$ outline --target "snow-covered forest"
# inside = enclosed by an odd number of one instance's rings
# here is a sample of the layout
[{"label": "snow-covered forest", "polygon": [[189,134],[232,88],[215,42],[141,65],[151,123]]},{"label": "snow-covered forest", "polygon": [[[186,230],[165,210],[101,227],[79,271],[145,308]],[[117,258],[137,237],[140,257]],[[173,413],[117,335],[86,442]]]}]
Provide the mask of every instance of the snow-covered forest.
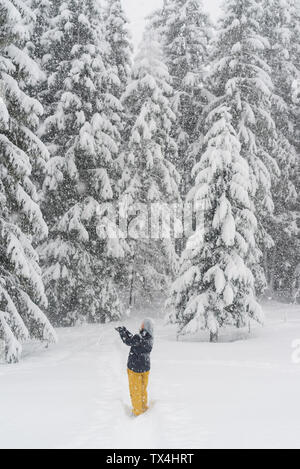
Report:
[{"label": "snow-covered forest", "polygon": [[[226,342],[225,337],[249,338],[249,333],[265,324],[265,303],[272,300],[275,310],[281,304],[282,316],[287,324],[286,305],[290,304],[295,332],[300,333],[300,37],[300,0],[225,0],[220,20],[210,17],[202,0],[163,0],[161,7],[147,17],[143,40],[139,45],[133,44],[130,25],[121,0],[0,0],[0,361],[4,380],[30,356],[35,360],[50,353],[47,364],[51,365],[51,354],[74,349],[73,337],[93,342],[95,334],[109,338],[108,328],[148,313],[158,319],[162,338],[165,330],[174,337],[173,352],[198,337],[200,343],[192,344],[193,355],[203,342]],[[275,348],[271,330],[268,317],[266,343]],[[260,347],[264,350],[264,337],[259,335]],[[58,337],[67,343],[63,350]]]}]

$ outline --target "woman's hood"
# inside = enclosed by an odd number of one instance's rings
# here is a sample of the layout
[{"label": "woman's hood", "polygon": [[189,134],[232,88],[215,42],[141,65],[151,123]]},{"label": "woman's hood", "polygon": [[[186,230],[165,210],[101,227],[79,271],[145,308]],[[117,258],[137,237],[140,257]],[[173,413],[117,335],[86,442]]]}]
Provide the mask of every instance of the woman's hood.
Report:
[{"label": "woman's hood", "polygon": [[154,324],[152,320],[153,319],[147,318],[144,321],[144,330],[150,335],[153,337],[154,333]]}]

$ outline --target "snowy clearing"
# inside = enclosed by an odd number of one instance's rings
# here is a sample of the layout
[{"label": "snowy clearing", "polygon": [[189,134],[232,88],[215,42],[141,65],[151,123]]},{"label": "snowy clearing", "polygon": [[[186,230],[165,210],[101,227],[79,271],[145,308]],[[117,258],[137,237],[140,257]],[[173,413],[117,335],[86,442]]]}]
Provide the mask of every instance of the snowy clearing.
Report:
[{"label": "snowy clearing", "polygon": [[[292,342],[300,338],[300,307],[270,302],[264,306],[267,317],[265,329],[255,328],[249,339],[213,344],[196,341],[176,342],[174,327],[164,327],[162,320],[156,319],[156,339],[152,359],[152,369],[149,388],[151,408],[148,413],[138,418],[129,416],[129,400],[126,371],[127,350],[114,330],[115,324],[58,330],[59,344],[41,352],[40,345],[27,346],[22,363],[15,365],[0,364],[1,395],[0,404],[1,425],[0,430],[0,448],[192,448],[300,448],[300,366],[292,363]],[[126,326],[133,331],[138,328],[140,316],[126,321]],[[285,313],[288,313],[288,322],[284,322]]]}]

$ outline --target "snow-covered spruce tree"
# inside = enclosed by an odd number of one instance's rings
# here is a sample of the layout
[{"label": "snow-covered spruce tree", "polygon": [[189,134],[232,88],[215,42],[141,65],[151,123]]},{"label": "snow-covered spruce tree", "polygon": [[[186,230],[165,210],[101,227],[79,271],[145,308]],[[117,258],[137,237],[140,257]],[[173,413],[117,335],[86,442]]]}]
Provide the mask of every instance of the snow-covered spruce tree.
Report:
[{"label": "snow-covered spruce tree", "polygon": [[[131,78],[133,47],[131,43],[131,36],[128,27],[128,20],[126,16],[120,0],[106,0],[104,4],[104,37],[107,44],[107,52],[103,57],[105,66],[107,73],[107,91],[110,95],[110,99],[115,103],[113,111],[109,116],[110,119],[118,129],[119,135],[119,151],[120,163],[124,160],[122,155],[124,147],[129,138],[128,127],[126,124],[126,116],[124,108],[121,102],[121,98],[127,87]],[[119,261],[118,266],[118,272],[116,278],[116,282],[121,293],[128,288],[128,268],[127,257],[124,257],[123,262]],[[122,172],[122,165],[117,167],[119,171],[117,178],[120,179]],[[115,196],[120,197],[120,191]]]},{"label": "snow-covered spruce tree", "polygon": [[270,76],[271,70],[264,59],[265,50],[270,46],[267,38],[261,35],[261,20],[263,9],[261,2],[254,0],[229,0],[224,5],[224,14],[220,21],[218,34],[213,45],[214,50],[211,65],[211,79],[216,100],[210,104],[211,110],[222,103],[228,105],[233,119],[232,124],[238,136],[241,146],[241,156],[248,161],[250,170],[251,194],[251,200],[258,223],[256,256],[252,260],[251,272],[255,275],[257,292],[262,292],[266,286],[262,254],[272,247],[274,243],[268,231],[268,219],[274,208],[272,193],[272,182],[274,173],[279,174],[278,166],[274,158],[273,151],[277,136],[275,124],[272,115],[273,84]]},{"label": "snow-covered spruce tree", "polygon": [[208,16],[204,11],[202,0],[169,0],[164,2],[164,8],[152,16],[152,24],[160,33],[164,51],[164,57],[171,77],[174,90],[173,109],[177,117],[173,130],[173,134],[178,145],[178,160],[176,166],[182,177],[181,191],[184,198],[191,187],[191,171],[195,161],[195,153],[199,147],[194,148],[190,145],[195,141],[195,132],[199,140],[198,131],[202,129],[201,120],[203,113],[203,107],[208,103],[209,93],[207,88],[206,71],[209,54],[209,44],[212,34],[212,28]]},{"label": "snow-covered spruce tree", "polygon": [[[292,50],[291,54],[293,63],[297,71],[297,76],[292,85],[292,100],[293,104],[292,109],[292,120],[294,129],[292,142],[296,150],[297,158],[297,162],[296,169],[294,173],[294,178],[295,186],[298,194],[297,205],[298,215],[297,223],[298,229],[300,228],[300,128],[299,124],[300,120],[300,3],[296,0],[292,1]],[[291,285],[292,295],[295,299],[295,301],[299,301],[300,285],[300,234],[298,230],[298,234],[294,251],[296,259],[293,260],[297,263],[293,276]]]},{"label": "snow-covered spruce tree", "polygon": [[294,176],[297,171],[297,159],[296,150],[293,144],[296,130],[293,120],[293,97],[292,92],[293,84],[299,73],[293,62],[293,19],[294,15],[293,6],[294,0],[264,0],[263,5],[262,28],[264,35],[269,39],[269,46],[265,51],[265,59],[271,69],[274,86],[272,101],[272,115],[276,124],[277,138],[273,144],[273,153],[280,169],[280,178],[274,173],[273,182],[273,197],[275,209],[269,220],[270,228],[274,242],[274,247],[266,255],[265,267],[268,275],[268,279],[271,289],[282,290],[290,290],[291,279],[297,265],[295,255],[295,250],[299,233],[297,226],[297,193],[294,183]]},{"label": "snow-covered spruce tree", "polygon": [[50,29],[51,19],[58,7],[59,2],[55,0],[25,0],[32,10],[34,12],[36,19],[33,30],[32,37],[32,47],[31,51],[34,56],[35,60],[42,64],[43,59],[46,52],[44,43],[43,42],[44,33]]},{"label": "snow-covered spruce tree", "polygon": [[[249,273],[247,294],[254,297],[250,278],[255,278],[255,291],[260,292],[266,284],[262,263],[262,249],[274,244],[267,232],[265,224],[267,218],[274,208],[271,190],[272,174],[279,171],[272,154],[273,144],[277,137],[275,126],[271,113],[271,102],[273,85],[269,74],[271,70],[264,60],[264,53],[269,44],[266,38],[260,35],[260,20],[262,13],[262,5],[254,0],[229,0],[224,6],[224,14],[221,20],[217,38],[214,42],[210,76],[215,98],[208,106],[206,123],[208,136],[213,135],[217,128],[212,117],[217,116],[220,108],[225,107],[231,119],[231,125],[240,146],[239,151],[240,161],[248,165],[247,188],[243,209],[248,216],[247,221],[252,227],[248,234],[238,239],[243,245],[243,264],[232,264],[236,273],[244,271],[244,265]],[[192,238],[182,256],[182,278],[173,287],[175,299],[176,311],[170,318],[178,323],[183,331],[194,330],[197,323],[196,306],[192,303],[194,310],[187,309],[185,301],[193,301],[189,293],[192,284],[192,295],[207,294],[207,285],[214,278],[206,273],[214,265],[209,265],[204,277],[195,275],[196,281],[188,272],[191,253],[190,246],[193,241],[203,246],[203,254],[210,261],[213,251],[209,244],[210,225],[207,220],[207,209],[204,205],[204,219],[209,232],[203,235],[197,232]],[[199,183],[197,198],[202,199],[202,195],[210,194],[206,183],[201,186],[202,177],[218,171],[218,167],[212,157],[207,165],[196,179],[196,188]],[[243,319],[248,308],[248,314],[259,319],[261,313],[251,299],[249,307],[246,298],[243,294],[239,307]],[[230,323],[230,299],[226,307],[221,301],[214,317],[226,317]],[[213,335],[217,330],[217,326],[223,324],[221,319],[206,323]],[[236,188],[236,202],[240,194],[240,183],[242,175],[238,175],[231,184]],[[199,159],[200,165],[211,146],[200,150]],[[221,293],[223,274],[217,269],[220,285],[214,287]],[[234,323],[234,313],[231,322],[237,326],[245,325],[245,321],[237,319]],[[231,212],[229,219],[235,227],[237,222]],[[210,216],[217,217],[219,212],[216,207]],[[198,173],[197,165],[193,173]],[[202,321],[199,327],[206,326]]]},{"label": "snow-covered spruce tree", "polygon": [[209,330],[211,341],[217,341],[220,328],[229,325],[240,328],[247,325],[250,318],[260,322],[264,319],[262,312],[255,299],[253,276],[248,266],[248,260],[251,250],[255,250],[255,234],[257,222],[252,209],[250,171],[247,161],[241,155],[241,147],[238,136],[231,123],[233,119],[228,107],[222,104],[210,112],[206,120],[207,133],[204,139],[205,150],[200,160],[193,169],[195,184],[188,196],[193,199],[200,215],[199,222],[195,232],[189,239],[181,260],[180,274],[173,285],[170,303],[176,309],[169,318],[178,324],[179,334],[195,333],[199,330]]},{"label": "snow-covered spruce tree", "polygon": [[35,134],[42,108],[39,102],[27,95],[24,91],[25,86],[33,85],[42,78],[42,73],[37,65],[27,54],[25,45],[30,39],[30,35],[35,17],[22,1],[0,0],[0,7],[0,255],[0,339],[5,341],[6,361],[11,363],[19,360],[22,350],[22,343],[31,337],[48,343],[56,341],[56,334],[42,310],[48,306],[41,275],[38,256],[32,244],[46,237],[48,231],[37,202],[37,193],[31,178],[33,166],[42,162],[47,152]]},{"label": "snow-covered spruce tree", "polygon": [[[51,18],[55,7],[53,0],[23,0],[33,13],[35,20],[32,24],[31,40],[26,43],[26,50],[31,58],[43,71],[43,77],[37,82],[33,84],[28,84],[26,88],[27,93],[38,100],[43,105],[43,120],[47,112],[47,108],[52,100],[52,96],[48,94],[47,80],[47,76],[44,69],[43,62],[45,51],[43,40],[43,36],[48,29],[49,31]],[[42,190],[42,187],[45,176],[46,166],[45,164],[49,156],[48,154],[46,159],[45,157],[43,164],[33,164],[32,178],[38,190],[39,196]],[[40,134],[38,130],[36,134]]]},{"label": "snow-covered spruce tree", "polygon": [[105,18],[105,35],[109,48],[107,59],[115,75],[115,79],[111,79],[111,93],[119,99],[124,92],[130,80],[132,68],[132,58],[133,48],[131,42],[131,37],[128,28],[128,20],[125,14],[120,0],[106,0]]},{"label": "snow-covered spruce tree", "polygon": [[44,39],[47,38],[47,33],[51,28],[51,20],[57,13],[60,2],[53,0],[25,0],[35,14],[36,20],[34,24],[31,41],[28,45],[29,52],[31,56],[39,65],[43,70],[45,74],[45,79],[39,83],[39,86],[33,87],[32,92],[42,104],[46,113],[47,108],[52,101],[52,97],[49,89],[48,91],[46,70],[44,68],[44,60],[48,60],[48,41]]},{"label": "snow-covered spruce tree", "polygon": [[[300,116],[299,104],[300,98],[300,4],[298,0],[290,0],[291,4],[291,27],[292,37],[291,42],[292,46],[291,55],[292,62],[297,72],[297,75],[294,82],[292,86],[293,116],[293,126],[294,130],[293,137],[293,144],[296,149],[298,157],[298,164],[300,167],[300,129],[298,124]],[[300,176],[299,171],[297,175],[296,185],[300,190]],[[300,193],[299,189],[297,193]]]},{"label": "snow-covered spruce tree", "polygon": [[50,228],[50,240],[41,247],[45,283],[49,301],[49,316],[58,324],[71,324],[83,317],[90,321],[104,322],[121,317],[122,309],[114,283],[118,259],[124,256],[125,243],[120,238],[115,216],[109,204],[114,201],[114,190],[115,160],[120,139],[118,124],[111,118],[119,109],[117,100],[108,92],[108,75],[103,58],[107,51],[103,35],[102,21],[97,0],[82,1],[69,0],[60,4],[58,13],[52,22],[52,28],[43,38],[48,44],[48,58],[45,62],[46,70],[49,74],[48,84],[53,96],[52,112],[47,117],[42,133],[49,146],[52,156],[48,164],[43,209]]},{"label": "snow-covered spruce tree", "polygon": [[[167,68],[163,62],[162,49],[154,33],[147,29],[133,68],[132,82],[128,86],[123,96],[123,101],[128,119],[128,131],[130,135],[128,146],[124,152],[122,177],[119,184],[122,189],[122,202],[126,208],[129,222],[129,236],[132,254],[129,291],[131,305],[133,296],[149,295],[158,290],[163,291],[177,261],[177,257],[174,249],[174,239],[168,235],[168,227],[172,236],[173,210],[172,204],[180,201],[179,187],[179,175],[174,166],[177,155],[177,145],[171,135],[171,131],[175,116],[171,108],[170,99],[173,93]],[[160,209],[164,210],[162,217],[162,224],[167,225],[165,233],[162,237],[158,236],[160,221],[154,219]],[[152,217],[149,224],[149,215],[152,209]]]}]

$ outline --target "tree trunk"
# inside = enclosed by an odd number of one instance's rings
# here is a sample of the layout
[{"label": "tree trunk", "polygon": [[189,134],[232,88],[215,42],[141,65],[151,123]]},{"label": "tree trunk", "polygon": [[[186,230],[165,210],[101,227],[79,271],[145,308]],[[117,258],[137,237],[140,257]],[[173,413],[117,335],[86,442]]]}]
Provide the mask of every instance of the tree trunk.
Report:
[{"label": "tree trunk", "polygon": [[276,253],[276,249],[274,246],[273,251],[271,257],[271,265],[269,268],[270,273],[269,274],[269,285],[273,294],[274,290],[275,292],[275,265]]},{"label": "tree trunk", "polygon": [[213,343],[218,343],[218,332],[215,333],[211,332],[210,333],[210,342]]},{"label": "tree trunk", "polygon": [[132,270],[130,286],[129,303],[129,307],[132,307],[133,303],[133,295],[134,279],[134,270]]},{"label": "tree trunk", "polygon": [[132,262],[131,274],[130,285],[129,302],[129,307],[130,309],[133,305],[134,295],[134,287],[135,269],[135,255],[136,257],[135,250],[133,255]]}]

